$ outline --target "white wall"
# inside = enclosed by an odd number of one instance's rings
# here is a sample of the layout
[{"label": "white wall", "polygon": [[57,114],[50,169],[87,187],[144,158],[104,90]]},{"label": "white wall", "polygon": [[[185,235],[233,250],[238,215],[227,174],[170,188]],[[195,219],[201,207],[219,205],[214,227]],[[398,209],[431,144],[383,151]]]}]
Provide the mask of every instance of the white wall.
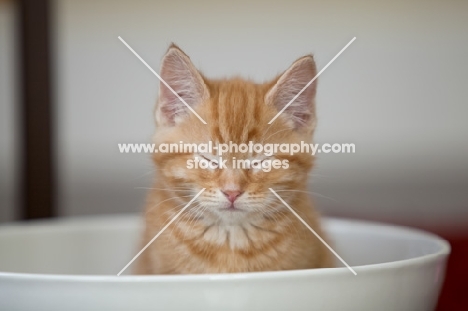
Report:
[{"label": "white wall", "polygon": [[357,145],[356,155],[320,155],[312,190],[320,194],[317,198],[319,207],[326,213],[361,216],[432,225],[468,225],[468,93],[468,34],[468,2],[464,1],[353,1],[197,1],[87,1],[57,0],[57,40],[60,165],[61,213],[67,215],[141,210],[146,191],[134,188],[149,185],[151,165],[148,155],[121,155],[115,145],[120,142],[149,142],[153,129],[152,111],[157,92],[158,81],[116,37],[120,35],[157,71],[160,60],[170,42],[174,41],[184,49],[207,76],[214,77],[237,74],[261,81],[273,77],[301,55],[313,52],[320,69],[355,35],[358,39],[320,78],[318,100],[319,125],[316,138],[318,142],[351,142]]},{"label": "white wall", "polygon": [[15,218],[15,210],[17,202],[16,197],[16,192],[17,180],[16,175],[17,171],[16,150],[16,132],[17,126],[16,122],[15,97],[15,89],[14,54],[14,28],[15,24],[14,11],[15,9],[11,1],[0,1],[0,222],[10,221]]}]

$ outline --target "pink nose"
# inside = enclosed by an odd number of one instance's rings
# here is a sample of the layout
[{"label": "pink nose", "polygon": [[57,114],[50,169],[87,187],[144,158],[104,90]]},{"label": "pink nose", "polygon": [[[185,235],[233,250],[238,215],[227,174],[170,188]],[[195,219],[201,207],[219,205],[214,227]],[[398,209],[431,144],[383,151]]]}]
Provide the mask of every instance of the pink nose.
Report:
[{"label": "pink nose", "polygon": [[226,191],[222,191],[223,193],[228,199],[232,204],[242,193],[241,191],[235,190],[233,191],[230,190]]}]

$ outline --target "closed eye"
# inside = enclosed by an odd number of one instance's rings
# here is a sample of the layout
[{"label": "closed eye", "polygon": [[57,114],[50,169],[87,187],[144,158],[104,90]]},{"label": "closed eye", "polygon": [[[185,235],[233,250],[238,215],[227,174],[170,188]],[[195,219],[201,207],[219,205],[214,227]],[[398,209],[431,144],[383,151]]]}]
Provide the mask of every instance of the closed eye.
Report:
[{"label": "closed eye", "polygon": [[263,163],[267,160],[272,160],[275,158],[270,156],[271,157],[255,158],[250,160],[251,164],[250,166],[250,170],[252,170],[255,172],[256,172],[260,171],[263,166]]},{"label": "closed eye", "polygon": [[210,163],[212,167],[216,167],[217,168],[219,164],[218,160],[209,156],[210,155],[199,154],[195,155],[198,156],[205,160],[206,160]]}]

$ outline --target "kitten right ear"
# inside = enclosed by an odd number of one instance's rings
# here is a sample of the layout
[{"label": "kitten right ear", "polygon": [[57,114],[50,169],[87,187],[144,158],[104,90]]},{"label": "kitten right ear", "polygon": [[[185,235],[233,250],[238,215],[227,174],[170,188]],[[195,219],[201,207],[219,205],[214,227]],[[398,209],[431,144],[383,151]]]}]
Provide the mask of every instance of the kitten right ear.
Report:
[{"label": "kitten right ear", "polygon": [[156,110],[156,120],[159,125],[173,126],[177,124],[190,113],[189,108],[173,92],[174,91],[192,108],[210,96],[202,76],[194,66],[188,56],[179,48],[175,44],[171,44],[162,61],[160,73],[161,78],[171,87],[173,91],[170,90],[164,83],[160,82],[159,100]]},{"label": "kitten right ear", "polygon": [[280,117],[284,117],[290,123],[292,127],[298,130],[303,130],[314,131],[316,121],[315,110],[316,80],[304,90],[304,87],[315,77],[317,73],[314,59],[310,54],[297,60],[291,65],[289,69],[280,76],[273,87],[269,90],[265,98],[266,103],[274,106],[280,111],[285,110]]}]

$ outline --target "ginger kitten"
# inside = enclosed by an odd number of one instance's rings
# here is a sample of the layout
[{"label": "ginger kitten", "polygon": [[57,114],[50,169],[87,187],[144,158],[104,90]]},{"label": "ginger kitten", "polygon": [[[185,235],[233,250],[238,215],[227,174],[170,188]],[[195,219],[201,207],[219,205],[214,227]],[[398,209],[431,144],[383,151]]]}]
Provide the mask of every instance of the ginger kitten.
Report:
[{"label": "ginger kitten", "polygon": [[[154,153],[153,158],[157,172],[153,187],[149,194],[145,214],[144,246],[203,188],[207,188],[142,254],[138,261],[137,274],[185,274],[263,271],[332,267],[332,262],[328,250],[268,189],[273,188],[320,236],[324,237],[319,218],[307,193],[308,174],[313,165],[313,157],[308,153],[290,155],[279,152],[270,157],[288,161],[288,168],[273,169],[269,172],[256,169],[232,169],[233,156],[237,159],[265,159],[264,155],[243,153],[230,153],[222,155],[227,161],[227,169],[189,169],[186,162],[197,157],[217,162],[216,154],[180,153]],[[203,124],[162,82],[156,112],[157,129],[154,139],[155,144],[168,143],[206,143],[211,140],[215,143],[291,143],[310,142],[315,128],[315,103],[316,83],[310,85],[271,125],[267,123],[316,75],[315,63],[311,55],[300,58],[285,72],[268,83],[258,84],[239,78],[219,80],[207,79],[196,69],[187,55],[175,45],[171,45],[163,59],[160,75],[208,124]]]}]

